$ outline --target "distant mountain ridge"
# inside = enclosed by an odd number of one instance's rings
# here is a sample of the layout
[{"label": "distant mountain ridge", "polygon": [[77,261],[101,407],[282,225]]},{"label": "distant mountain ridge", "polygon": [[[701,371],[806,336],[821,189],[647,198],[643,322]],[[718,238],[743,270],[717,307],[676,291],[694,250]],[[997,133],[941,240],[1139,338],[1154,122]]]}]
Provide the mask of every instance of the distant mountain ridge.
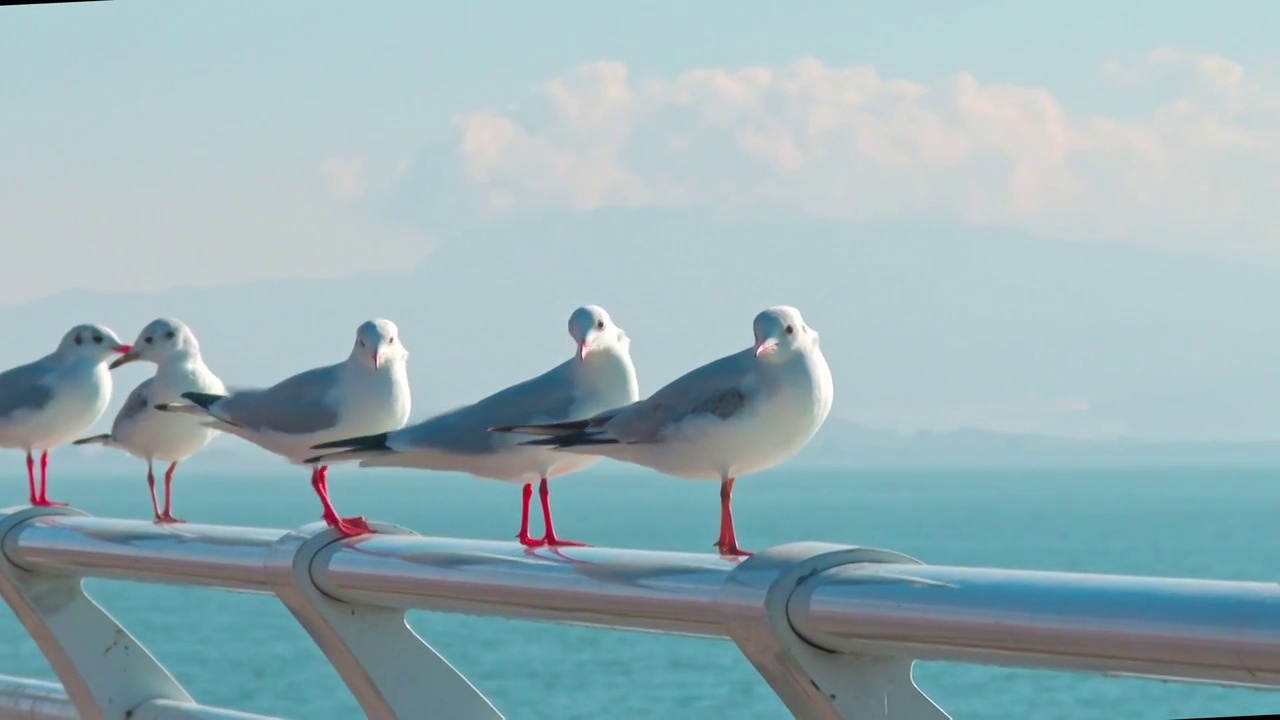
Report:
[{"label": "distant mountain ridge", "polygon": [[[1023,467],[1124,466],[1194,464],[1280,465],[1280,442],[1202,443],[1180,442],[1150,442],[1126,439],[1088,440],[1040,435],[1003,433],[974,429],[904,434],[868,427],[857,422],[830,418],[808,446],[786,464],[796,468]],[[276,457],[237,438],[223,435],[183,465],[182,473],[242,473],[281,474],[305,472]],[[141,463],[122,452],[96,446],[58,449],[51,466],[58,472],[121,474],[140,471]],[[16,453],[0,453],[0,460],[18,466]],[[614,469],[626,466],[605,461]]]},{"label": "distant mountain ridge", "polygon": [[841,419],[831,419],[806,448],[792,461],[798,464],[827,467],[895,467],[1068,466],[1208,464],[1280,465],[1280,442],[1161,442],[1126,439],[1081,439],[1044,435],[1005,433],[968,428],[943,432],[923,431],[907,434],[875,429]]},{"label": "distant mountain ridge", "polygon": [[[750,344],[750,320],[760,308],[779,303],[795,304],[818,331],[837,386],[833,417],[878,427],[987,428],[907,436],[832,425],[797,462],[874,464],[1073,461],[1073,457],[1271,457],[1268,443],[1280,439],[1280,335],[1272,332],[1270,309],[1280,305],[1280,270],[1271,264],[1109,243],[1058,242],[1011,231],[920,220],[851,224],[801,217],[725,217],[690,211],[620,210],[526,215],[438,230],[439,241],[422,262],[396,273],[364,273],[342,278],[261,281],[214,287],[182,287],[198,268],[175,269],[175,287],[124,292],[70,291],[0,310],[0,367],[10,367],[50,351],[66,328],[81,321],[102,321],[128,340],[157,315],[173,315],[192,325],[210,368],[232,387],[265,384],[347,356],[357,324],[378,315],[396,321],[408,350],[414,419],[470,401],[545,370],[573,354],[564,323],[574,306],[600,303],[627,332],[645,396],[688,369]],[[128,391],[154,370],[136,363],[114,372],[117,385],[111,405],[93,432],[103,432]],[[1082,444],[1065,438],[1116,436],[1177,442],[1160,444],[1101,439]]]}]

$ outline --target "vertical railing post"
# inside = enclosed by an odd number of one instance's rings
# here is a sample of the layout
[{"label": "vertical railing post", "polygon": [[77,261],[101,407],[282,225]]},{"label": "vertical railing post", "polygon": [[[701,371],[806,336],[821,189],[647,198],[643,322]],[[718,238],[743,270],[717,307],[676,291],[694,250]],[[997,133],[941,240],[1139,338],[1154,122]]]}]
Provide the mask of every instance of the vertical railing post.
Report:
[{"label": "vertical railing post", "polygon": [[[317,557],[329,546],[340,543],[355,546],[361,539],[343,539],[322,523],[313,523],[283,536],[267,555],[266,568],[273,590],[325,654],[370,720],[502,720],[502,716],[474,686],[407,626],[404,610],[339,602],[320,591],[312,580],[311,564],[324,561]],[[416,535],[395,525],[372,524],[381,535]]]},{"label": "vertical railing post", "polygon": [[949,720],[949,716],[928,698],[915,684],[912,675],[913,658],[881,657],[832,653],[812,646],[794,632],[787,614],[788,599],[804,579],[830,568],[857,563],[898,563],[921,564],[915,559],[893,552],[818,543],[795,543],[768,549],[743,561],[727,578],[719,599],[728,634],[798,720]]}]

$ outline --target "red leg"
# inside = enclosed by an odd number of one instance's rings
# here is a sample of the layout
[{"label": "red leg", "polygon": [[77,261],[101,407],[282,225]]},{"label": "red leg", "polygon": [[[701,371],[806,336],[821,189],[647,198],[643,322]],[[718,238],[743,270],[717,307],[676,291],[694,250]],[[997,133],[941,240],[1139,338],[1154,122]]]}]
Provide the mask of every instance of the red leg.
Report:
[{"label": "red leg", "polygon": [[35,475],[35,462],[30,449],[28,449],[26,455],[26,462],[29,478],[29,487],[30,491],[29,500],[29,504],[33,506],[39,505],[38,495],[37,491]]},{"label": "red leg", "polygon": [[[165,500],[163,514],[161,514],[159,520],[166,523],[185,523],[185,520],[174,517],[171,510],[172,502],[172,487],[173,477],[178,463],[174,462],[169,465],[166,471],[164,479],[165,491]],[[153,504],[155,499],[154,490],[153,491]]]},{"label": "red leg", "polygon": [[544,517],[545,529],[544,541],[546,545],[551,547],[566,546],[575,546],[586,547],[585,543],[576,541],[559,539],[555,533],[550,502],[550,494],[547,477],[541,479],[539,490]]},{"label": "red leg", "polygon": [[720,538],[716,544],[721,555],[739,557],[749,556],[754,554],[741,548],[738,544],[733,522],[732,509],[732,492],[735,478],[728,478],[722,481],[721,494],[721,523]]},{"label": "red leg", "polygon": [[59,506],[64,507],[68,505],[67,503],[52,501],[47,498],[47,479],[48,457],[48,450],[43,450],[40,459],[41,472],[40,493],[37,504],[43,506]]},{"label": "red leg", "polygon": [[163,518],[159,506],[156,491],[156,480],[151,463],[149,461],[147,472],[147,478],[153,509],[154,517],[153,522],[158,523],[163,523]]},{"label": "red leg", "polygon": [[722,485],[720,493],[721,497],[720,512],[720,527],[718,539],[713,545],[718,549],[728,546],[729,529],[732,524],[731,513],[731,488],[726,488],[725,481],[722,481]]},{"label": "red leg", "polygon": [[539,547],[544,544],[544,540],[531,537],[529,533],[529,522],[530,508],[533,491],[533,487],[531,483],[527,483],[523,486],[522,495],[522,513],[521,528],[519,533],[516,537],[523,546],[528,547]]},{"label": "red leg", "polygon": [[330,526],[346,537],[351,537],[375,532],[368,525],[366,518],[359,516],[344,518],[338,516],[328,496],[327,481],[327,466],[312,467],[312,484],[314,489],[321,501],[324,508],[322,518]]}]

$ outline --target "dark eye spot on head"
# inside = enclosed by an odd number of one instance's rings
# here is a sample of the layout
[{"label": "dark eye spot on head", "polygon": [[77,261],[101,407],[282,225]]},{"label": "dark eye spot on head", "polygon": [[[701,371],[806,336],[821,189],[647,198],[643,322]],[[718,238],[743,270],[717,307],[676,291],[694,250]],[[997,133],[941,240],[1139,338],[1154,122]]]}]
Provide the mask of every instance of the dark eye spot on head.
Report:
[{"label": "dark eye spot on head", "polygon": [[785,333],[789,335],[793,334],[794,332],[794,327],[791,325],[787,325],[785,328]]},{"label": "dark eye spot on head", "polygon": [[76,334],[74,338],[74,343],[77,345],[81,345],[83,344],[83,340],[80,334]]},{"label": "dark eye spot on head", "polygon": [[153,337],[151,336],[147,336],[143,341],[147,344],[153,344]]},{"label": "dark eye spot on head", "polygon": [[175,338],[176,337],[176,333],[172,330],[168,330],[165,334],[166,339],[170,339],[171,340]]},{"label": "dark eye spot on head", "polygon": [[395,339],[396,338],[392,337],[390,339],[389,337],[388,343],[389,345],[395,343]]},{"label": "dark eye spot on head", "polygon": [[100,335],[94,335],[93,338],[93,342],[96,344],[101,344],[103,341],[103,337]]},{"label": "dark eye spot on head", "polygon": [[358,338],[358,343],[360,347],[365,347],[365,341],[362,339]]},{"label": "dark eye spot on head", "polygon": [[597,330],[603,330],[605,326],[603,320],[597,320],[596,324],[595,326]]}]

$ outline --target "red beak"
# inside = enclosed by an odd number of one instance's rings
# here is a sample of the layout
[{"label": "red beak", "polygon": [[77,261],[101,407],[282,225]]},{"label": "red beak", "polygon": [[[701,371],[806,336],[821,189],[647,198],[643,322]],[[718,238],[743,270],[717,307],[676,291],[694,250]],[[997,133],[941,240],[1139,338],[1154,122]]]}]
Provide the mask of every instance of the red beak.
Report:
[{"label": "red beak", "polygon": [[768,339],[756,346],[755,353],[756,357],[771,353],[777,350],[778,342],[772,339]]},{"label": "red beak", "polygon": [[123,344],[122,345],[118,345],[113,348],[117,353],[126,354],[132,351],[132,345]]},{"label": "red beak", "polygon": [[585,342],[579,343],[579,355],[580,359],[585,359],[585,356],[589,351],[591,347],[591,343]]},{"label": "red beak", "polygon": [[376,369],[380,368],[380,354],[375,352],[373,355],[373,362]]}]

